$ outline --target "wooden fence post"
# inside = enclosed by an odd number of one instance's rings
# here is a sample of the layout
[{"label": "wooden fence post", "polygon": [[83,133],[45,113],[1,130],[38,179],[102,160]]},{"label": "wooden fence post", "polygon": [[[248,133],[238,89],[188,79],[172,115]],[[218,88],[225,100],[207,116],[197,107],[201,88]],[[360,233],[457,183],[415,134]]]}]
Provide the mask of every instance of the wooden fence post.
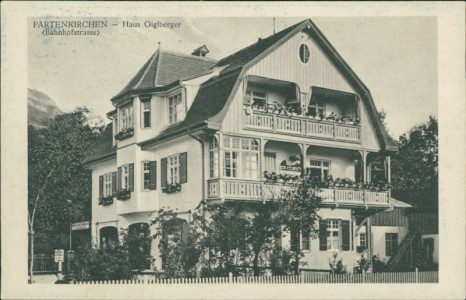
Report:
[{"label": "wooden fence post", "polygon": [[418,268],[416,266],[415,270],[415,273],[416,283],[419,283],[419,277]]},{"label": "wooden fence post", "polygon": [[231,272],[229,272],[228,283],[231,283],[229,284],[233,283],[233,273]]}]

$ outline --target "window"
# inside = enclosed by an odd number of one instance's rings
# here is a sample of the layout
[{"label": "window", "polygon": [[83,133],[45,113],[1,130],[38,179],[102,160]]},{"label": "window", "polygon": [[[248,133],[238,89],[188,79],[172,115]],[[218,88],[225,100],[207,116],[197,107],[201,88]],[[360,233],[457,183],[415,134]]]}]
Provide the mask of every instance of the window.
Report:
[{"label": "window", "polygon": [[172,124],[182,120],[184,116],[185,111],[182,99],[182,93],[179,93],[170,97],[169,98],[169,124]]},{"label": "window", "polygon": [[150,188],[151,179],[150,168],[150,162],[143,162],[143,189],[147,190],[148,189]]},{"label": "window", "polygon": [[359,236],[359,246],[364,248],[365,250],[367,247],[367,240],[366,233],[360,233]]},{"label": "window", "polygon": [[214,178],[218,177],[218,144],[217,140],[215,136],[212,136],[209,147],[210,152],[209,153],[209,170],[210,178]]},{"label": "window", "polygon": [[133,128],[133,109],[132,105],[131,105],[121,108],[120,109],[120,127],[119,129],[120,131],[125,129],[132,128]]},{"label": "window", "polygon": [[316,100],[312,99],[311,100],[308,107],[307,115],[310,115],[315,117],[318,116],[325,116],[325,112],[324,105],[323,103],[319,101],[314,101]]},{"label": "window", "polygon": [[302,231],[301,242],[301,249],[304,250],[310,250],[310,234],[309,230],[304,230]]},{"label": "window", "polygon": [[177,155],[172,156],[168,157],[168,183],[170,184],[179,183],[179,169],[180,171],[179,156]]},{"label": "window", "polygon": [[100,248],[104,249],[116,245],[118,241],[118,232],[116,227],[111,226],[107,226],[100,229]]},{"label": "window", "polygon": [[387,233],[385,234],[386,252],[386,256],[390,256],[394,255],[397,249],[398,245],[398,234],[396,233]]},{"label": "window", "polygon": [[251,101],[251,105],[252,105],[256,106],[260,108],[264,108],[267,102],[267,94],[264,92],[249,90],[246,92],[246,96],[247,102]]},{"label": "window", "polygon": [[167,157],[161,159],[161,183],[162,191],[167,192],[163,190],[165,190],[168,184],[175,184],[177,183],[182,184],[187,182],[187,152],[183,152],[178,154]]},{"label": "window", "polygon": [[142,128],[150,128],[151,126],[151,103],[150,99],[143,102],[141,102],[142,116]]},{"label": "window", "polygon": [[328,178],[330,169],[330,161],[320,160],[310,160],[310,176],[318,178],[320,180],[325,180]]},{"label": "window", "polygon": [[118,184],[119,190],[126,190],[133,191],[134,189],[134,164],[130,164],[122,165],[122,166],[118,168]]},{"label": "window", "polygon": [[302,63],[306,64],[309,60],[310,53],[309,48],[307,45],[303,43],[303,44],[300,45],[299,52],[299,56]]},{"label": "window", "polygon": [[272,172],[277,172],[276,167],[276,153],[266,152],[264,152],[265,166],[265,171]]},{"label": "window", "polygon": [[224,167],[223,173],[225,177],[239,177],[251,179],[259,179],[259,145],[256,140],[247,138],[231,137],[224,137]]},{"label": "window", "polygon": [[112,189],[112,173],[108,173],[103,175],[104,180],[103,191],[103,196],[106,197],[111,196],[113,192]]},{"label": "window", "polygon": [[340,231],[339,224],[339,220],[332,219],[328,219],[327,222],[327,250],[340,250],[339,231]]}]

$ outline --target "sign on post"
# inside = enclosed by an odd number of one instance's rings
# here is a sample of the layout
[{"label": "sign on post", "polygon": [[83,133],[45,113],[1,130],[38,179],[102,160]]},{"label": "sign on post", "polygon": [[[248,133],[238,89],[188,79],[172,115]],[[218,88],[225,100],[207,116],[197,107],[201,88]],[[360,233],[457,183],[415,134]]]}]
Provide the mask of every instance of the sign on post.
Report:
[{"label": "sign on post", "polygon": [[55,249],[55,261],[56,263],[60,262],[64,262],[64,249]]},{"label": "sign on post", "polygon": [[90,227],[90,223],[89,221],[86,221],[82,222],[72,223],[72,230],[82,230],[89,229]]}]

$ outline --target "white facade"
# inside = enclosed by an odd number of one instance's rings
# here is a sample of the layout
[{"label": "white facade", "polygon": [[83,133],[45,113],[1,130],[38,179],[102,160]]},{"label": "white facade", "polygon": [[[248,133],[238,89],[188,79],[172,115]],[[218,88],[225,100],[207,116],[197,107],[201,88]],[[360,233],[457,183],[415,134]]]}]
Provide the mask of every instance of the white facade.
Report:
[{"label": "white facade", "polygon": [[[109,226],[124,228],[136,223],[150,223],[155,217],[154,213],[161,208],[170,208],[179,212],[181,217],[189,220],[191,212],[203,201],[210,203],[221,203],[225,201],[271,201],[266,189],[275,187],[264,185],[263,171],[287,172],[298,175],[308,169],[325,179],[329,177],[368,181],[368,154],[383,151],[372,117],[369,104],[331,59],[326,50],[304,29],[290,35],[287,41],[272,47],[264,57],[251,61],[240,74],[223,108],[208,120],[216,129],[191,133],[189,126],[170,135],[164,134],[180,124],[190,111],[205,83],[210,79],[222,78],[221,72],[226,66],[213,67],[210,73],[179,82],[165,89],[140,92],[116,99],[113,103],[117,109],[109,116],[115,121],[113,136],[127,127],[133,130],[128,137],[113,141],[116,148],[116,156],[88,164],[92,171],[92,232],[95,243],[99,245],[100,229]],[[309,249],[304,250],[303,269],[328,270],[328,260],[335,250],[352,266],[360,256],[357,252],[358,241],[356,229],[363,218],[378,210],[389,208],[389,192],[371,192],[335,188],[324,190],[325,201],[319,215],[325,220],[332,220],[337,224],[332,233],[333,239],[327,243],[339,248],[321,250],[318,239],[311,239]],[[352,112],[353,120],[347,124],[315,119],[307,116],[284,116],[245,108],[244,98],[254,85],[260,86],[256,90],[266,95],[268,104],[275,102],[285,104],[289,101],[273,87],[280,82],[295,103],[299,103],[304,112],[309,109],[311,97],[315,96],[315,87],[330,91],[334,98],[324,99],[326,115],[332,112],[342,114],[346,111]],[[118,187],[130,187],[130,198],[125,200],[114,199],[113,204],[99,205],[101,175],[117,171]],[[386,228],[373,229],[373,253],[377,253],[382,245],[379,236]],[[171,193],[163,192],[162,185],[171,181],[182,184],[180,190]],[[309,62],[300,61],[299,49],[304,42],[309,48]],[[298,157],[301,164],[293,169],[287,168],[292,156]],[[217,147],[212,151],[209,146],[215,136]],[[407,234],[403,229],[399,234],[400,240]],[[150,188],[148,180],[154,181],[155,185]],[[241,143],[241,147],[235,148],[234,143]],[[318,163],[323,167],[316,170]],[[158,251],[153,247],[154,256]],[[282,241],[286,244],[287,236]]]}]

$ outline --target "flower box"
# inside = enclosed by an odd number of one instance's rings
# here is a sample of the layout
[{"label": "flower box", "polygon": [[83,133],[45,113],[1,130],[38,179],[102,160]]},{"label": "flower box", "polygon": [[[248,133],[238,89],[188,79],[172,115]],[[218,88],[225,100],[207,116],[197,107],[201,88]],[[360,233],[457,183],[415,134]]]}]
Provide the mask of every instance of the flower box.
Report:
[{"label": "flower box", "polygon": [[127,128],[122,130],[117,134],[115,135],[115,139],[118,140],[122,140],[133,136],[134,134],[134,128]]},{"label": "flower box", "polygon": [[116,198],[119,200],[126,200],[130,199],[131,195],[131,191],[124,189],[122,190],[121,190],[117,193]]},{"label": "flower box", "polygon": [[280,166],[281,170],[288,171],[301,172],[301,167],[291,165],[287,165],[285,166]]},{"label": "flower box", "polygon": [[113,196],[106,196],[108,197],[103,197],[99,199],[99,205],[106,206],[113,204]]},{"label": "flower box", "polygon": [[168,184],[164,187],[162,188],[162,192],[169,194],[172,193],[180,192],[181,190],[181,184],[177,183],[173,184]]}]

